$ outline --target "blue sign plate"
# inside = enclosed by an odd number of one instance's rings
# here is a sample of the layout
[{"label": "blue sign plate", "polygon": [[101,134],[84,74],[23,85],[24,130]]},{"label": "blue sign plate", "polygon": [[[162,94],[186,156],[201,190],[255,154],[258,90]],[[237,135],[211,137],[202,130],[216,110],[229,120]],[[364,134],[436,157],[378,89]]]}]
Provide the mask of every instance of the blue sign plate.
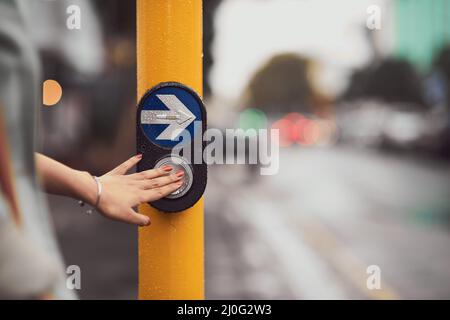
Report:
[{"label": "blue sign plate", "polygon": [[184,141],[185,136],[182,133],[189,133],[190,140],[194,139],[195,134],[202,134],[202,132],[194,132],[203,126],[194,126],[195,121],[203,121],[203,113],[204,107],[201,99],[193,90],[182,84],[173,82],[162,83],[151,89],[143,96],[139,104],[137,116],[141,129],[148,140],[155,145],[165,148],[173,148],[182,141],[184,143],[191,141]]}]

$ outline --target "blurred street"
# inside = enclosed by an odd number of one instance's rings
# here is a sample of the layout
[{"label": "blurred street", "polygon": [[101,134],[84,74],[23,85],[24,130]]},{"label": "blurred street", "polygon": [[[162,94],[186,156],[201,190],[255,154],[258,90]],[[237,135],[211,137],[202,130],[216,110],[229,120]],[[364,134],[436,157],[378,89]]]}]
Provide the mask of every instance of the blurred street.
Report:
[{"label": "blurred street", "polygon": [[[450,294],[450,240],[448,214],[450,206],[450,166],[435,162],[406,159],[402,156],[385,154],[362,149],[333,148],[296,149],[281,149],[280,173],[274,177],[257,176],[255,180],[250,180],[245,166],[210,166],[209,183],[205,197],[206,292],[208,299],[306,299],[318,298],[331,299],[448,298]],[[72,199],[50,196],[50,201],[61,245],[68,265],[79,264],[83,271],[81,297],[87,299],[111,298],[116,299],[135,299],[137,287],[137,257],[136,228],[104,219],[96,214],[87,217]],[[381,290],[368,290],[366,286],[366,267],[377,264],[381,269]]]},{"label": "blurred street", "polygon": [[[251,184],[236,183],[246,174],[235,166],[212,167],[206,199],[207,293],[208,298],[240,299],[251,298],[269,299],[352,298],[448,298],[450,294],[450,238],[446,214],[450,209],[449,166],[383,154],[372,151],[331,148],[327,149],[288,149],[281,152],[280,173],[273,177],[259,177]],[[366,285],[366,267],[377,264],[381,269],[381,290],[367,290]]]}]

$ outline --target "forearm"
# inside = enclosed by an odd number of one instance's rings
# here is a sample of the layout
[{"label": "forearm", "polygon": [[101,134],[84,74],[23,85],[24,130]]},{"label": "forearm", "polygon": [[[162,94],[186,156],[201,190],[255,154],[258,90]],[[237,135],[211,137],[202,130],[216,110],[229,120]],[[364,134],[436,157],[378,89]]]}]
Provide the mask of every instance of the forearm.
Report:
[{"label": "forearm", "polygon": [[36,154],[37,171],[41,177],[44,188],[47,192],[79,199],[95,206],[97,211],[109,218],[142,226],[150,225],[150,220],[148,216],[136,212],[133,208],[143,203],[149,203],[163,198],[179,189],[183,182],[184,171],[172,172],[172,166],[165,166],[161,168],[148,170],[132,174],[125,174],[131,169],[142,159],[142,155],[135,155],[112,170],[98,178],[97,181],[87,172],[75,170],[45,156],[40,154]]},{"label": "forearm", "polygon": [[89,173],[73,169],[65,165],[36,152],[36,165],[39,176],[40,175],[43,186],[46,192],[54,194],[66,196],[82,200],[91,204],[95,202],[96,194],[96,184],[93,178]]}]

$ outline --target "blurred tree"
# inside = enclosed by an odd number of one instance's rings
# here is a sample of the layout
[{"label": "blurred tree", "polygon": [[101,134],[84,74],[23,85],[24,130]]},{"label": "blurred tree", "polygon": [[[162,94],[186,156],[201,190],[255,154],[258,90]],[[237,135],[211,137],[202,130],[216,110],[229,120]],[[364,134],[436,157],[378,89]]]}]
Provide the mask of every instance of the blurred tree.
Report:
[{"label": "blurred tree", "polygon": [[96,11],[101,21],[105,36],[110,35],[114,37],[118,37],[122,36],[135,38],[136,26],[136,16],[135,11],[136,5],[136,1],[110,0],[106,1],[102,0],[94,0],[94,4],[97,9]]},{"label": "blurred tree", "polygon": [[244,106],[258,108],[266,112],[288,112],[321,113],[327,103],[326,99],[318,95],[310,79],[311,61],[299,55],[288,53],[275,56],[259,69],[250,81],[245,93],[244,94]]},{"label": "blurred tree", "polygon": [[214,58],[212,52],[212,46],[214,39],[215,34],[214,21],[215,12],[216,12],[222,0],[203,0],[203,8],[204,12],[203,17],[203,52],[204,50],[203,72],[204,96],[208,96],[211,94],[210,77],[210,71],[212,67],[214,62]]},{"label": "blurred tree", "polygon": [[361,98],[366,95],[366,89],[368,85],[367,83],[370,77],[371,68],[367,67],[362,69],[356,70],[351,74],[348,87],[347,88],[340,98],[340,100],[353,100]]},{"label": "blurred tree", "polygon": [[434,68],[440,71],[441,73],[444,77],[448,84],[449,88],[448,92],[450,92],[450,44],[447,44],[447,45],[443,47],[439,53],[437,55],[434,62]]},{"label": "blurred tree", "polygon": [[419,106],[425,106],[425,101],[422,86],[422,82],[420,77],[409,62],[393,58],[387,58],[378,63],[370,65],[360,70],[355,71],[351,77],[349,86],[343,96],[343,100],[351,100],[365,98],[369,98],[378,99],[388,103],[410,103]]}]

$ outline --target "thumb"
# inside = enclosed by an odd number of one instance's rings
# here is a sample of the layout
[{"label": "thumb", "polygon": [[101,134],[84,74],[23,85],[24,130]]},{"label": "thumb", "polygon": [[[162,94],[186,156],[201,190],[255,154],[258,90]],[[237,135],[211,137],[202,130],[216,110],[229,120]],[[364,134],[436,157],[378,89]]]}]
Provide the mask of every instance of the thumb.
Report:
[{"label": "thumb", "polygon": [[142,155],[141,154],[132,157],[115,168],[114,169],[107,173],[107,175],[123,175],[125,174],[132,168],[142,159]]},{"label": "thumb", "polygon": [[128,216],[127,222],[141,226],[147,226],[151,224],[151,221],[149,217],[147,216],[136,212],[132,209],[130,209],[130,213]]}]

